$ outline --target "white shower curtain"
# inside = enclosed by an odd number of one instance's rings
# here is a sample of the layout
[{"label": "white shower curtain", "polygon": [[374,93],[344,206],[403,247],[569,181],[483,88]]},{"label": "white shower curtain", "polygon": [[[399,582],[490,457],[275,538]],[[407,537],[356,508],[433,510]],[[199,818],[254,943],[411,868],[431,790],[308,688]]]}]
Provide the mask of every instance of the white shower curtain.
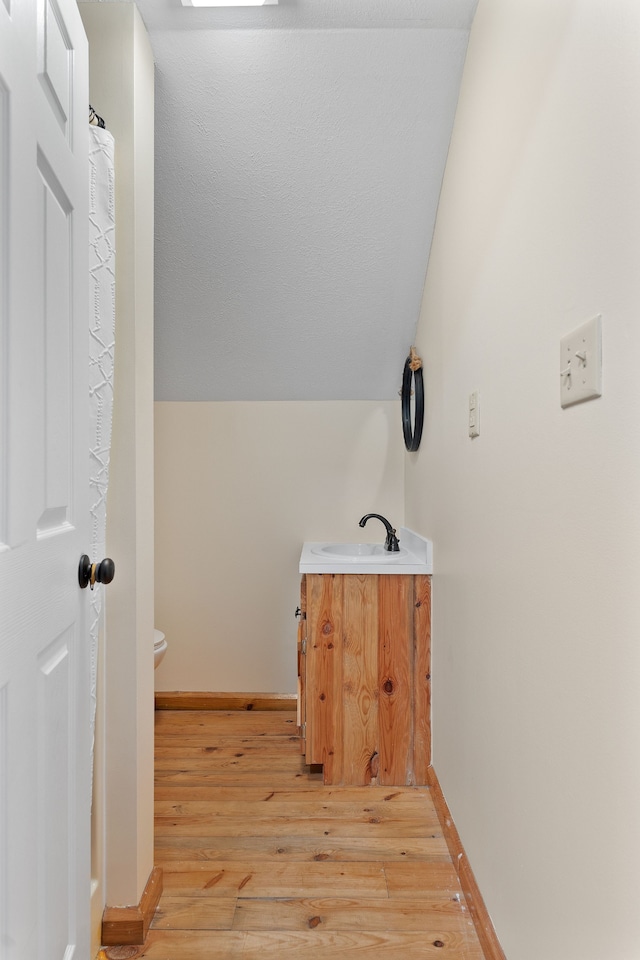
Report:
[{"label": "white shower curtain", "polygon": [[[90,555],[92,561],[97,562],[105,556],[106,508],[111,438],[113,397],[115,306],[115,200],[114,177],[114,139],[107,130],[90,125],[89,131],[90,189],[90,345],[89,356],[90,420],[90,498],[91,520]],[[94,730],[97,696],[98,643],[102,624],[102,584],[96,584],[90,598],[91,684],[92,708],[91,714],[92,734]]]}]

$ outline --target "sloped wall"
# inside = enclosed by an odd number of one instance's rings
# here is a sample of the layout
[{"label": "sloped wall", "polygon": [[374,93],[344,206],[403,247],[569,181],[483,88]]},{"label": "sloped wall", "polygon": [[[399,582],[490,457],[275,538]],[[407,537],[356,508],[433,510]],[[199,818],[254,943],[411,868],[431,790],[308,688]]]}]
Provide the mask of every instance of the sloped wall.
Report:
[{"label": "sloped wall", "polygon": [[[509,960],[626,960],[640,955],[640,829],[640,609],[637,584],[640,567],[640,443],[636,418],[640,389],[636,365],[640,352],[640,111],[640,8],[634,0],[480,0],[472,32],[435,233],[418,336],[419,351],[426,359],[428,417],[421,451],[406,460],[406,523],[434,538],[434,764]],[[603,318],[603,398],[562,411],[559,404],[559,337],[599,312]],[[480,438],[467,437],[468,394],[480,391]]]},{"label": "sloped wall", "polygon": [[475,0],[328,3],[306,0],[254,9],[185,9],[179,2],[140,1],[157,57],[157,141],[155,390],[159,401],[391,400],[397,393],[395,370],[401,367],[416,324],[441,182]]}]

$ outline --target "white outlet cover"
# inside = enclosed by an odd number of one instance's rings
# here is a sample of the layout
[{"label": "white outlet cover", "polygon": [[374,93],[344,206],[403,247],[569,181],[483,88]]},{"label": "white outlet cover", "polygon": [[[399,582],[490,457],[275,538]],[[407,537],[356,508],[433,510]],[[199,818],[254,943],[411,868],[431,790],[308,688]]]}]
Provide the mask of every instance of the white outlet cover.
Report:
[{"label": "white outlet cover", "polygon": [[602,395],[601,315],[597,315],[560,339],[560,390],[561,406],[565,407]]}]

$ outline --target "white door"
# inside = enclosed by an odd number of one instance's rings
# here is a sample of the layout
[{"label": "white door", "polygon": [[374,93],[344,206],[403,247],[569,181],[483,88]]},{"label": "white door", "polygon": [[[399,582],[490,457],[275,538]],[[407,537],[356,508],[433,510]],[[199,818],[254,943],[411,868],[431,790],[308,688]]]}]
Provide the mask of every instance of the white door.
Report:
[{"label": "white door", "polygon": [[0,960],[89,960],[90,763],[88,649],[85,627],[86,592],[79,589],[76,569],[88,543],[88,464],[87,335],[88,276],[87,45],[75,0],[0,0],[0,451]]}]

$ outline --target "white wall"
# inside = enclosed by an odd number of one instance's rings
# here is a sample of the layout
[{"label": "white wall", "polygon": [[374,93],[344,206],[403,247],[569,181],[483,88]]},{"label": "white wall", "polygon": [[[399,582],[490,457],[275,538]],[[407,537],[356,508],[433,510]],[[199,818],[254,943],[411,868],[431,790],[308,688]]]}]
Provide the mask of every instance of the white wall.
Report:
[{"label": "white wall", "polygon": [[283,693],[296,691],[295,622],[293,614],[299,597],[298,561],[303,540],[383,540],[383,527],[371,522],[363,532],[357,522],[366,512],[381,512],[399,527],[403,521],[403,452],[399,401],[307,402],[156,403],[156,625],[166,633],[170,647],[156,674],[156,689]]},{"label": "white wall", "polygon": [[[152,53],[144,26],[134,3],[79,3],[90,46],[90,98],[96,112],[104,117],[115,141],[116,215],[116,317],[115,394],[109,494],[107,506],[107,552],[116,562],[116,577],[106,593],[106,647],[104,651],[104,699],[97,706],[104,719],[104,770],[96,769],[96,789],[104,791],[104,808],[99,800],[96,809],[103,820],[105,864],[94,864],[94,873],[103,866],[108,906],[137,904],[153,866],[153,628],[154,622],[153,549],[153,95],[154,69]],[[94,842],[94,852],[99,853],[99,843]]]},{"label": "white wall", "polygon": [[[434,764],[509,960],[633,960],[640,956],[640,609],[640,440],[638,430],[640,335],[640,6],[636,0],[480,0],[472,33],[436,228],[417,343],[427,362],[427,423],[421,452],[406,458],[406,524],[434,538]],[[603,316],[604,396],[564,411],[559,406],[559,337],[598,312]],[[481,437],[467,437],[467,394],[480,390]]]}]

